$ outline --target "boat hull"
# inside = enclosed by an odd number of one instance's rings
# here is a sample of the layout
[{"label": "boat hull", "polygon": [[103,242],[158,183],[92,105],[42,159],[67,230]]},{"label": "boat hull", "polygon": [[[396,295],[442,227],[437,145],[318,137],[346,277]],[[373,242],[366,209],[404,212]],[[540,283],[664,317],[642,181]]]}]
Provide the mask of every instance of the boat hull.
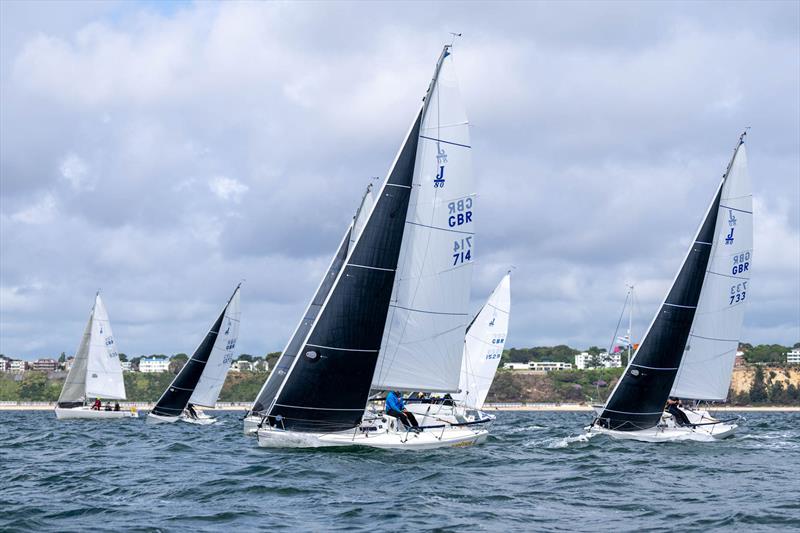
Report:
[{"label": "boat hull", "polygon": [[186,423],[197,425],[209,425],[215,423],[217,420],[204,414],[200,414],[197,418],[193,418],[183,415],[174,417],[159,415],[152,413],[148,413],[147,420],[147,424],[153,424],[172,423],[180,421]]},{"label": "boat hull", "polygon": [[55,412],[56,418],[60,420],[77,419],[108,420],[112,419],[133,418],[138,418],[138,413],[135,409],[129,410],[112,411],[98,410],[94,410],[87,406],[80,406],[82,407],[66,408],[56,407]]},{"label": "boat hull", "polygon": [[470,429],[452,428],[425,430],[418,433],[410,431],[388,431],[377,433],[361,431],[357,429],[333,433],[305,433],[286,431],[270,427],[259,429],[257,433],[259,446],[270,448],[307,448],[330,447],[348,447],[353,446],[390,449],[426,450],[450,447],[464,447],[484,443],[488,436],[488,431],[484,429]]},{"label": "boat hull", "polygon": [[243,421],[243,434],[247,436],[256,436],[260,424],[262,419],[258,416],[248,415]]},{"label": "boat hull", "polygon": [[604,428],[598,425],[594,425],[587,428],[587,434],[602,434],[618,440],[635,440],[645,442],[661,442],[690,441],[707,442],[725,439],[733,436],[738,428],[738,424],[717,420],[704,410],[681,409],[695,426],[680,426],[676,425],[672,416],[664,412],[661,422],[656,427],[634,431],[621,431]]}]

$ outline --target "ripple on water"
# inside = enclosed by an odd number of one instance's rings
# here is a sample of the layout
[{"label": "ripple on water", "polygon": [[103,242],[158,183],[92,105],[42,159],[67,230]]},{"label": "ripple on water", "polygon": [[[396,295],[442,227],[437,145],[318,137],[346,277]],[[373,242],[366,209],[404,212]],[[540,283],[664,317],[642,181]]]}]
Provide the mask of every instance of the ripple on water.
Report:
[{"label": "ripple on water", "polygon": [[796,474],[800,469],[800,413],[752,413],[736,438],[720,442],[649,444],[584,435],[585,413],[499,412],[491,437],[483,446],[412,453],[365,449],[270,450],[257,447],[255,438],[241,436],[240,413],[219,412],[217,425],[203,427],[177,423],[166,427],[146,425],[143,419],[114,423],[56,422],[51,412],[0,412],[0,484],[3,502],[0,530],[144,530],[148,528],[217,531],[221,528],[311,530],[433,529],[445,531],[555,530],[594,531],[600,523],[603,529],[686,529],[719,530],[772,528],[788,530],[800,527]]}]

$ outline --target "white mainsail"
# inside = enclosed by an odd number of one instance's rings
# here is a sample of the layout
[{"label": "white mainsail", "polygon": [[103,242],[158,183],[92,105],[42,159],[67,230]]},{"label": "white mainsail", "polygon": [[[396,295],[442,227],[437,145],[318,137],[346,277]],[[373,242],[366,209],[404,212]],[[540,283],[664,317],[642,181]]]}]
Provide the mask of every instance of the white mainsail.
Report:
[{"label": "white mainsail", "polygon": [[390,308],[372,384],[373,389],[443,392],[458,392],[465,329],[468,321],[468,310],[474,253],[474,203],[469,125],[461,99],[448,46],[443,55],[426,98],[417,151],[412,190]]},{"label": "white mainsail", "polygon": [[477,409],[482,408],[492,383],[501,358],[509,326],[510,310],[510,272],[501,280],[477,315],[468,330],[465,338],[459,388],[460,392],[452,395],[454,399],[461,400],[466,407]]},{"label": "white mainsail", "polygon": [[240,306],[240,290],[238,286],[227,307],[217,336],[207,362],[194,391],[189,399],[189,403],[206,407],[214,407],[218,398],[233,358],[233,352],[238,336],[241,315]]},{"label": "white mainsail", "polygon": [[735,357],[739,342],[745,308],[750,299],[750,273],[752,268],[753,244],[752,198],[744,143],[740,144],[730,166],[722,188],[711,255],[698,305],[687,344],[671,394],[675,396],[700,400],[723,400],[727,398]]}]

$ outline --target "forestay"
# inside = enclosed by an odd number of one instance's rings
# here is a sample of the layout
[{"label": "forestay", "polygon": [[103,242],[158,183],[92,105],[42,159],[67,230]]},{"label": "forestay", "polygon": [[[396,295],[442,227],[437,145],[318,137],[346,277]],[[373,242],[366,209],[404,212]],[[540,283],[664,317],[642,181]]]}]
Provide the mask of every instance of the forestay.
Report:
[{"label": "forestay", "polygon": [[496,373],[502,354],[509,326],[510,312],[510,273],[505,275],[492,293],[467,330],[463,352],[463,360],[459,384],[460,392],[453,395],[454,399],[459,400],[468,408],[478,409],[482,408]]},{"label": "forestay", "polygon": [[122,370],[107,312],[98,292],[96,298],[91,323],[91,332],[88,350],[86,377],[86,395],[90,397],[114,399],[126,399]]},{"label": "forestay", "polygon": [[738,347],[745,308],[750,298],[750,274],[752,269],[753,245],[752,196],[746,158],[745,145],[740,143],[731,164],[723,186],[710,261],[691,331],[672,392],[676,396],[690,399],[723,401],[727,398],[736,352]]},{"label": "forestay", "polygon": [[468,320],[468,308],[474,256],[474,223],[475,201],[473,190],[469,126],[461,99],[448,46],[442,54],[426,98],[419,138],[411,196],[391,304],[372,385],[373,389],[443,392],[458,391],[465,330]]},{"label": "forestay", "polygon": [[207,362],[193,393],[189,399],[189,403],[207,407],[214,407],[218,398],[233,358],[233,353],[238,337],[241,313],[240,308],[240,291],[238,286],[229,303],[225,309],[219,333],[214,343]]}]

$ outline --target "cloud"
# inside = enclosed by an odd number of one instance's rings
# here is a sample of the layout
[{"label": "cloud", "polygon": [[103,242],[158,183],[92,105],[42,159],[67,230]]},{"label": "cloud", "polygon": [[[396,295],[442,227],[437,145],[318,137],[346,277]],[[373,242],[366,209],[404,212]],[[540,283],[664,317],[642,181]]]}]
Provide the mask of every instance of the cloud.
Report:
[{"label": "cloud", "polygon": [[74,350],[95,289],[102,287],[120,345],[129,353],[191,351],[236,283],[244,277],[241,349],[252,354],[280,349],[296,325],[371,177],[384,175],[419,105],[447,32],[441,20],[465,33],[455,44],[454,58],[470,120],[474,155],[477,236],[472,308],[476,310],[510,265],[514,270],[510,347],[561,342],[585,347],[610,340],[628,283],[637,286],[636,331],[643,332],[675,273],[742,128],[752,126],[748,141],[755,199],[756,267],[743,338],[749,341],[795,343],[800,337],[800,226],[796,206],[800,198],[799,18],[795,6],[779,2],[738,3],[721,12],[716,4],[566,3],[426,4],[426,18],[402,5],[380,4],[192,3],[170,11],[131,2],[40,5],[0,2],[0,78],[4,103],[0,121],[0,352],[31,356]]},{"label": "cloud", "polygon": [[242,196],[249,190],[248,186],[234,179],[223,176],[215,176],[209,180],[208,184],[211,191],[218,197],[223,200],[237,203],[241,201]]}]

